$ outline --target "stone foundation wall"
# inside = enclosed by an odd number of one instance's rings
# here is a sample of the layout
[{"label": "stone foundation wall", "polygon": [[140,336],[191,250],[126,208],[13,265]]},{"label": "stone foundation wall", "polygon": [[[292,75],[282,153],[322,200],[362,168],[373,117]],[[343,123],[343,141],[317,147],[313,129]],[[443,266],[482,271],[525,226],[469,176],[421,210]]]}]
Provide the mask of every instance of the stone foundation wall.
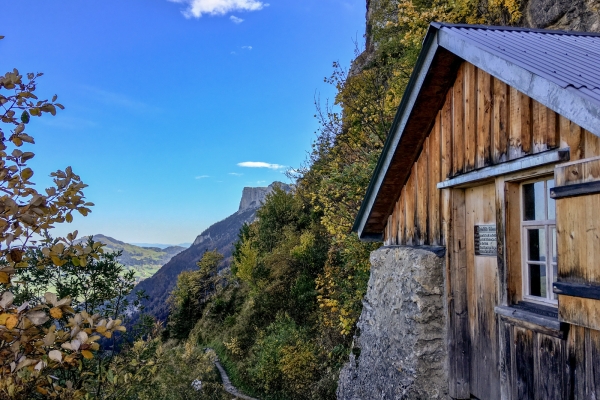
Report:
[{"label": "stone foundation wall", "polygon": [[445,261],[443,248],[434,248],[399,246],[390,246],[374,251],[371,255],[371,273],[367,293],[363,302],[364,306],[359,322],[349,363],[345,365],[340,374],[337,396],[341,400],[410,399],[437,399],[446,398],[447,386],[445,335],[444,293],[443,274]]}]

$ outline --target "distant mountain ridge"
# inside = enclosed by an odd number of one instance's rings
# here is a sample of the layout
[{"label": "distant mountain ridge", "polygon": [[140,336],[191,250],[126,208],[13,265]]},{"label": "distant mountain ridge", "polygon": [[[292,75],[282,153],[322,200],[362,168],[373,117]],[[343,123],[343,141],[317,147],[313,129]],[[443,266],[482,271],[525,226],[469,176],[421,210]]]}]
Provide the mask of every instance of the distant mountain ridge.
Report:
[{"label": "distant mountain ridge", "polygon": [[170,247],[176,246],[186,248],[188,248],[193,243],[180,243],[175,245],[171,244],[157,243],[143,243],[133,242],[129,244],[131,244],[139,247],[150,248],[155,248],[164,249]]},{"label": "distant mountain ridge", "polygon": [[169,310],[167,302],[167,298],[175,285],[179,274],[184,271],[197,269],[196,264],[201,258],[205,251],[217,250],[225,256],[219,268],[226,268],[230,266],[234,242],[238,239],[238,234],[244,223],[251,223],[256,217],[256,212],[260,207],[269,193],[277,186],[286,191],[292,191],[292,186],[279,182],[275,182],[267,187],[252,188],[248,187],[244,188],[238,211],[221,221],[215,223],[198,235],[191,246],[175,256],[150,278],[141,282],[136,286],[136,290],[143,289],[150,299],[144,303],[148,313],[163,321],[168,317]]},{"label": "distant mountain ridge", "polygon": [[[94,241],[105,243],[105,250],[112,251],[122,251],[122,255],[118,259],[126,268],[135,270],[135,276],[138,281],[149,278],[156,272],[174,256],[185,250],[185,247],[175,246],[170,246],[165,248],[151,247],[142,247],[127,243],[102,234],[97,234],[92,236]],[[87,236],[78,240],[81,241],[87,241]]]}]

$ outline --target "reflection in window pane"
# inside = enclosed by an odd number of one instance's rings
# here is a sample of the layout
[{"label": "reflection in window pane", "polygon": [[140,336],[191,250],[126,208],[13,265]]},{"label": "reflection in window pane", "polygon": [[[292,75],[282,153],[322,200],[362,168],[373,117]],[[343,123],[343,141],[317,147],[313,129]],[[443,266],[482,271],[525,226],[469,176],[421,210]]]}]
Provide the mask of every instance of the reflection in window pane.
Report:
[{"label": "reflection in window pane", "polygon": [[529,294],[533,296],[546,297],[546,269],[544,265],[539,265],[529,264]]},{"label": "reflection in window pane", "polygon": [[528,238],[527,242],[528,246],[528,260],[533,261],[546,261],[546,256],[545,233],[543,228],[538,229],[527,229]]},{"label": "reflection in window pane", "polygon": [[[554,273],[553,278],[553,282],[556,282],[557,280],[557,274],[558,276],[557,269],[557,264],[553,264],[553,271]],[[558,299],[557,294],[555,293],[553,293],[553,299]]]},{"label": "reflection in window pane", "polygon": [[555,220],[556,218],[555,213],[556,215],[555,206],[555,200],[551,198],[550,199],[549,193],[550,189],[554,187],[554,180],[550,180],[548,181],[547,182],[547,192],[546,196],[548,199],[548,219],[551,220]]},{"label": "reflection in window pane", "polygon": [[539,220],[545,220],[544,199],[544,182],[542,181],[523,185],[523,199],[524,203],[523,207],[524,213],[524,221]]}]

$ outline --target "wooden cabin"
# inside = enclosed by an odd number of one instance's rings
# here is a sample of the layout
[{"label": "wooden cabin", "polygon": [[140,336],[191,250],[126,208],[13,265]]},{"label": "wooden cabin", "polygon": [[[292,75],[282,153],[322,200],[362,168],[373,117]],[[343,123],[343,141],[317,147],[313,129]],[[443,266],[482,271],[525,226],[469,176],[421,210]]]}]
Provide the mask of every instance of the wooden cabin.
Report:
[{"label": "wooden cabin", "polygon": [[449,395],[456,399],[600,399],[600,34],[432,23],[424,41],[423,48],[368,189],[354,227],[362,240],[384,241],[384,245],[445,246],[445,297]]}]

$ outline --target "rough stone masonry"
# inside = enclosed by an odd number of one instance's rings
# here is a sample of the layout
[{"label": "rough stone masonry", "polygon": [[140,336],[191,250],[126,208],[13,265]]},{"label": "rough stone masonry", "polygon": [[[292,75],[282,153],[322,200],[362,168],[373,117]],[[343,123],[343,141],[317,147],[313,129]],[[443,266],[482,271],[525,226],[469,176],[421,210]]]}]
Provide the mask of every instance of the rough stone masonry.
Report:
[{"label": "rough stone masonry", "polygon": [[381,248],[371,254],[371,273],[367,293],[363,302],[364,307],[360,318],[349,363],[345,365],[340,374],[337,396],[339,400],[391,399],[439,399],[447,397],[447,354],[445,346],[444,284],[443,275],[445,260],[443,247],[429,247],[390,246]]}]

